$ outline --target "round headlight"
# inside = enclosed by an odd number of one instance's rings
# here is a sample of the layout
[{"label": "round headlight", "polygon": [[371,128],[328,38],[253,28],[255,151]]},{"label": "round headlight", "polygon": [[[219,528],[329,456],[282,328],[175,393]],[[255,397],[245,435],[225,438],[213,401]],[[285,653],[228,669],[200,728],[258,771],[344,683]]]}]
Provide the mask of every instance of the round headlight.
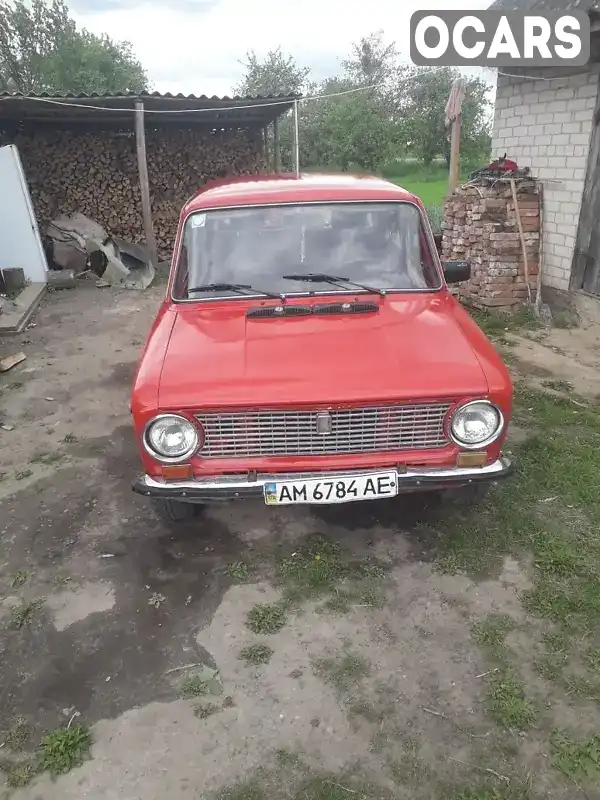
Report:
[{"label": "round headlight", "polygon": [[463,448],[479,448],[492,443],[501,433],[503,426],[503,416],[499,409],[488,401],[473,401],[458,408],[453,414],[450,426],[450,430],[453,440]]},{"label": "round headlight", "polygon": [[190,457],[197,449],[200,443],[200,437],[197,428],[188,420],[177,415],[166,415],[158,416],[148,424],[144,436],[144,443],[148,451],[156,458],[166,461],[180,461]]}]

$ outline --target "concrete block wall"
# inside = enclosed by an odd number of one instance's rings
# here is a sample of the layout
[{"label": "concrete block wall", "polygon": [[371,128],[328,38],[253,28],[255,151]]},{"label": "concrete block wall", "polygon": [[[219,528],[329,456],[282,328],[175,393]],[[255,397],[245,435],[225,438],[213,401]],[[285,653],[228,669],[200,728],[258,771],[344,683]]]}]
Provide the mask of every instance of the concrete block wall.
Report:
[{"label": "concrete block wall", "polygon": [[530,167],[532,174],[544,183],[543,241],[542,246],[542,283],[560,290],[568,290],[583,190],[586,174],[591,132],[599,87],[599,65],[592,65],[592,69],[576,74],[564,74],[564,69],[542,69],[534,71],[535,80],[498,75],[494,123],[492,138],[493,158],[506,154],[522,167]]}]

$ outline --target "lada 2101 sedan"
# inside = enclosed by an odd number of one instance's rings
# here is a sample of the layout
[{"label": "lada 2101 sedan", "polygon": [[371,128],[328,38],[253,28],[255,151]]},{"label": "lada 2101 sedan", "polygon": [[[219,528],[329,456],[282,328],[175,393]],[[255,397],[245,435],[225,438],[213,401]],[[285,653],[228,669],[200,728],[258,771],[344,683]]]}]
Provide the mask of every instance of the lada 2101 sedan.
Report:
[{"label": "lada 2101 sedan", "polygon": [[132,488],[154,500],[161,515],[174,521],[193,516],[201,504],[260,495],[267,505],[333,503],[389,498],[406,491],[464,489],[502,478],[512,467],[501,451],[511,410],[512,386],[506,367],[482,331],[449,292],[446,284],[466,280],[471,272],[467,262],[448,262],[442,267],[421,200],[393,184],[376,178],[327,175],[280,175],[218,181],[195,194],[181,212],[167,292],[148,337],[134,383],[131,407],[144,470]]}]

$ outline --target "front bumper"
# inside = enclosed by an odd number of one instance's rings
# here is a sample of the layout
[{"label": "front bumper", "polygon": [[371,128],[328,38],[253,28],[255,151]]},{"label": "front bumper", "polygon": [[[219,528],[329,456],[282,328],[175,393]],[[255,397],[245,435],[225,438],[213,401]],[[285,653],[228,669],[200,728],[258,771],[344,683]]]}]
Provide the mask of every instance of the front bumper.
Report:
[{"label": "front bumper", "polygon": [[[147,475],[138,476],[132,487],[134,492],[151,497],[201,503],[226,501],[264,496],[264,484],[280,481],[299,481],[311,479],[327,480],[332,478],[357,476],[386,470],[381,468],[377,470],[343,470],[328,472],[264,474],[260,473],[216,476],[176,482],[161,481]],[[488,466],[468,468],[426,468],[396,469],[399,493],[405,493],[458,488],[477,483],[494,481],[505,477],[513,471],[513,465],[507,457],[501,456],[498,460]]]}]

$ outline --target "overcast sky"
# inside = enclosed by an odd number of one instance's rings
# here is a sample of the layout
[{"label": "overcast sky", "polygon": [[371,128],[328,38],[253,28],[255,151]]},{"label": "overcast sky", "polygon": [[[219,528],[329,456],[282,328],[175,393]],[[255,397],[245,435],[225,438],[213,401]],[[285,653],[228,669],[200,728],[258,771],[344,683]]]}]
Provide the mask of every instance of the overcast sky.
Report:
[{"label": "overcast sky", "polygon": [[364,35],[382,29],[388,42],[394,40],[404,59],[409,62],[409,17],[417,9],[461,8],[466,10],[486,8],[491,0],[306,0],[291,3],[284,0],[116,0],[70,0],[69,5],[78,23],[96,33],[106,32],[111,38],[129,40],[147,72],[154,89],[163,92],[225,95],[231,93],[243,73],[239,62],[249,48],[261,55],[278,46],[295,57],[299,65],[310,67],[312,79],[319,80],[339,72],[339,61],[347,55],[352,43]]}]

